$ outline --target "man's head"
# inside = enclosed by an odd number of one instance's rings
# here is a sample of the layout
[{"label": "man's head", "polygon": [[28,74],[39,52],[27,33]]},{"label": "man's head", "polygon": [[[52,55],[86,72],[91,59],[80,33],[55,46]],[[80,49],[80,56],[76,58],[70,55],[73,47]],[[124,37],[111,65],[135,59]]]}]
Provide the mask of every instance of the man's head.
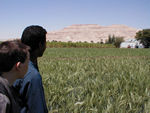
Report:
[{"label": "man's head", "polygon": [[45,51],[46,47],[46,36],[47,32],[43,27],[36,25],[31,25],[33,26],[28,26],[28,27],[24,29],[21,39],[22,43],[23,43],[29,46],[31,50],[30,49],[30,53],[32,53],[36,51],[39,51],[36,53],[38,53],[37,57],[38,57],[42,56],[44,51]]},{"label": "man's head", "polygon": [[26,45],[20,42],[22,41],[18,40],[13,40],[11,41],[6,41],[1,43],[0,46],[0,71],[1,73],[5,73],[9,72],[14,69],[15,70],[17,70],[16,74],[17,73],[18,73],[20,77],[17,78],[22,78],[27,71],[29,58],[29,47]]}]

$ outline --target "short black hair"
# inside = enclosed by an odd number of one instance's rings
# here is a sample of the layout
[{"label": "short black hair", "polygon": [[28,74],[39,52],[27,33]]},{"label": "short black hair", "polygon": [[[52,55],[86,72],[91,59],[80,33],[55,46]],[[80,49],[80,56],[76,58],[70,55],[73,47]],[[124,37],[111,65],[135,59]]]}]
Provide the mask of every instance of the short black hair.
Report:
[{"label": "short black hair", "polygon": [[23,43],[29,46],[31,50],[29,51],[31,52],[39,48],[39,43],[44,44],[46,41],[46,36],[47,32],[43,27],[36,25],[33,25],[26,27],[23,32],[21,38],[22,43]]},{"label": "short black hair", "polygon": [[6,72],[10,71],[17,62],[19,62],[24,63],[27,57],[28,51],[29,51],[29,47],[26,45],[20,42],[22,41],[18,40],[13,40],[11,41],[5,41],[0,44],[0,73]]}]

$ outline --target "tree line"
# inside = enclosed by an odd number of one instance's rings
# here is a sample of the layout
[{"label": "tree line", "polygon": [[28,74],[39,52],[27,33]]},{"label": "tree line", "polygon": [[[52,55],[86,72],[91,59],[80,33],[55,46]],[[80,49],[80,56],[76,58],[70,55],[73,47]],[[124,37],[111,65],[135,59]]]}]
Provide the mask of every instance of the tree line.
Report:
[{"label": "tree line", "polygon": [[138,40],[140,40],[140,41],[144,46],[146,48],[150,48],[150,29],[144,29],[139,31],[135,34],[137,35],[134,37]]}]

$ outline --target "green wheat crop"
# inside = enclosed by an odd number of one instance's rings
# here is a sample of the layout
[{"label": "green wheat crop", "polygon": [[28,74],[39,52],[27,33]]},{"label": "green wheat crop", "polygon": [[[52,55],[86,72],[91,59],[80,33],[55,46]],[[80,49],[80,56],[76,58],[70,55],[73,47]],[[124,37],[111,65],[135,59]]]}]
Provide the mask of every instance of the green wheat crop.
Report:
[{"label": "green wheat crop", "polygon": [[40,73],[42,74],[45,92],[48,108],[50,113],[149,113],[150,111],[150,49],[109,49],[87,48],[48,48],[45,53],[43,57],[39,59]]}]

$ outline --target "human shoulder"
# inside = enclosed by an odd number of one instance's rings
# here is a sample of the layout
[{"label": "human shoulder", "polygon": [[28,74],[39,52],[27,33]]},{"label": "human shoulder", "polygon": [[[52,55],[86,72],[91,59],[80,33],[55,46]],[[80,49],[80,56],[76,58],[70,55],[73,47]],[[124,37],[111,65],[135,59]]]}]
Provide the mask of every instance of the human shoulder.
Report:
[{"label": "human shoulder", "polygon": [[28,67],[28,72],[26,74],[24,78],[24,80],[36,80],[41,79],[41,75],[40,74],[31,61],[30,60]]},{"label": "human shoulder", "polygon": [[7,108],[10,108],[8,106],[10,105],[10,101],[8,97],[5,95],[1,93],[0,94],[0,113],[5,113]]},{"label": "human shoulder", "polygon": [[9,98],[5,95],[1,93],[0,94],[0,103],[10,103]]},{"label": "human shoulder", "polygon": [[28,71],[22,80],[20,80],[22,85],[20,86],[26,87],[28,85],[29,86],[30,85],[31,86],[39,84],[41,85],[42,78],[40,74],[37,69],[36,69],[31,61],[29,62]]}]

